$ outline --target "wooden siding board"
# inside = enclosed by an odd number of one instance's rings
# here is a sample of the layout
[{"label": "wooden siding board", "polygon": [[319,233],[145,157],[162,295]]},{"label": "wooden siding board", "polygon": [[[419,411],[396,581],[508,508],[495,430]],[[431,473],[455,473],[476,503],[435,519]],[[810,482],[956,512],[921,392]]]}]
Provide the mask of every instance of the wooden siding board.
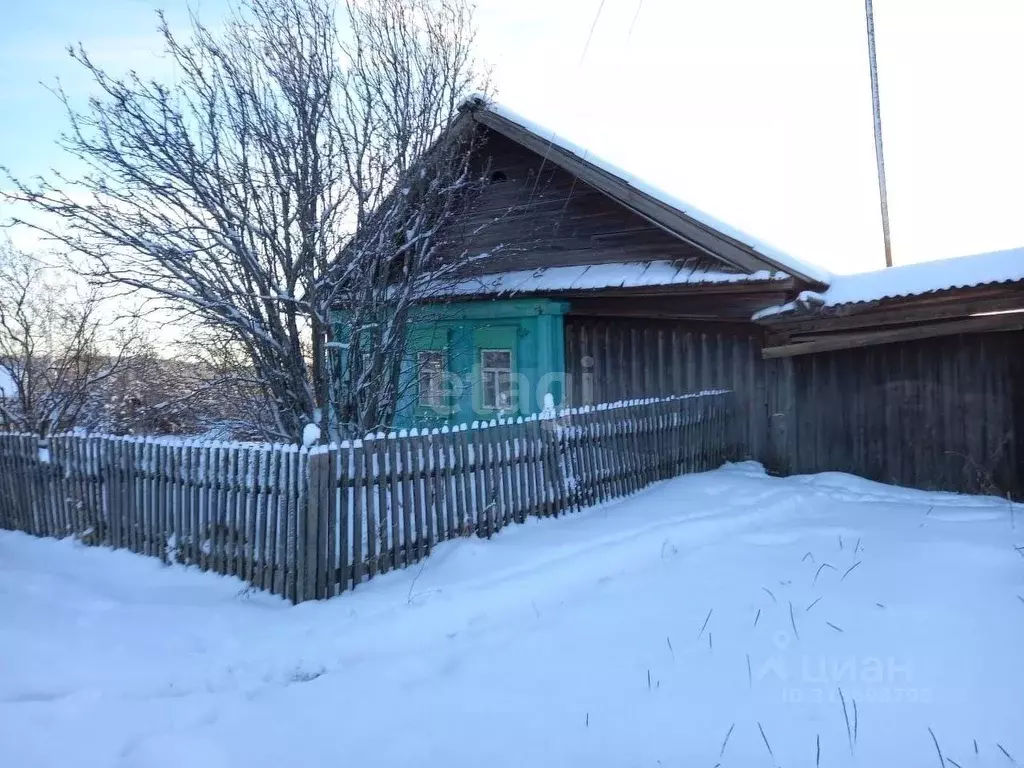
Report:
[{"label": "wooden siding board", "polygon": [[[574,314],[567,316],[566,370],[573,388],[572,405],[580,405],[585,390],[593,393],[594,400],[605,402],[661,396],[718,388],[736,390],[738,423],[735,433],[740,445],[739,458],[754,458],[767,461],[769,417],[768,388],[765,363],[760,354],[763,332],[751,323],[707,323],[676,319],[642,318],[616,318]],[[591,367],[582,366],[583,357],[592,360]],[[584,380],[593,382],[593,386],[583,387]]]},{"label": "wooden siding board", "polygon": [[506,181],[489,184],[454,227],[454,234],[461,246],[490,256],[474,265],[485,273],[558,265],[565,266],[664,259],[685,261],[689,270],[737,271],[730,266],[677,237],[517,142],[492,131],[487,133],[476,160],[479,171],[503,172]]}]

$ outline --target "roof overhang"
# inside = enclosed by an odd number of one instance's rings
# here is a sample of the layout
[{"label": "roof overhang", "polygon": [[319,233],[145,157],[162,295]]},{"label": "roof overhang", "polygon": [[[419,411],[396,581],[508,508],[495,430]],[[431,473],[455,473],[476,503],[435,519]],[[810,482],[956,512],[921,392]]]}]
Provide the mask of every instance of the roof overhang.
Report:
[{"label": "roof overhang", "polygon": [[483,292],[467,290],[456,295],[448,294],[424,298],[426,303],[456,300],[489,302],[543,297],[570,302],[571,314],[594,316],[658,318],[730,322],[749,326],[751,313],[760,307],[783,299],[792,293],[795,281],[789,277],[781,279],[726,283],[702,283],[665,285],[609,286],[594,288],[543,289],[535,291]]},{"label": "roof overhang", "polygon": [[757,322],[766,328],[766,344],[762,352],[765,359],[787,357],[852,348],[970,333],[1024,330],[1024,281],[991,285],[971,286],[883,300],[825,306],[797,302],[782,312],[757,317]]}]

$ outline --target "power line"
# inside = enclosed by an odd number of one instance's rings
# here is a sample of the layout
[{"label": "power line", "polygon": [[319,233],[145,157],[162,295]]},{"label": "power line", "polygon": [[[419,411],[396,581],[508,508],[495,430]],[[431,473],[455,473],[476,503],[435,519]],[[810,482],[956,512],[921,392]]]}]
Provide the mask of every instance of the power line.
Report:
[{"label": "power line", "polygon": [[595,30],[599,20],[605,4],[605,0],[601,0],[589,32],[587,40],[581,58],[580,63],[581,65],[586,56]]},{"label": "power line", "polygon": [[[581,69],[589,49],[590,44],[601,15],[605,4],[605,0],[600,0],[595,16],[589,31],[588,35],[580,60],[578,64],[577,71]],[[548,139],[546,148],[531,191],[530,200],[535,196],[541,175],[548,160],[548,156],[554,142],[555,132],[552,132],[552,136]],[[566,201],[566,206],[574,193],[577,179],[574,177],[573,183]],[[564,216],[565,207],[563,207],[563,214]]]},{"label": "power line", "polygon": [[[606,0],[600,0],[595,16],[591,25],[585,45],[576,71],[581,70],[586,57],[595,31],[600,19]],[[535,197],[540,177],[548,160],[548,156],[554,143],[554,131],[547,143],[531,192],[530,199]],[[570,189],[556,224],[556,230],[560,226],[569,204],[573,197],[579,180],[578,176],[574,175]],[[582,159],[586,160],[589,150],[585,150]],[[634,24],[639,13],[639,4],[633,22]],[[641,6],[643,0],[639,0]],[[631,25],[630,32],[633,30]]]},{"label": "power line", "polygon": [[639,0],[636,11],[631,22],[627,35],[626,44],[628,46],[635,25],[640,13],[641,9],[643,5],[643,0]]},{"label": "power line", "polygon": [[[601,0],[591,27],[583,53],[580,60],[579,68],[582,68],[583,61],[586,56],[592,38],[605,4],[605,0]],[[560,214],[556,228],[560,226],[577,186],[579,180],[578,176],[574,176],[571,187]],[[629,28],[623,52],[628,48],[633,29],[635,25],[643,5],[643,0],[638,0],[638,4]],[[585,160],[590,150],[585,150],[582,159]]]}]

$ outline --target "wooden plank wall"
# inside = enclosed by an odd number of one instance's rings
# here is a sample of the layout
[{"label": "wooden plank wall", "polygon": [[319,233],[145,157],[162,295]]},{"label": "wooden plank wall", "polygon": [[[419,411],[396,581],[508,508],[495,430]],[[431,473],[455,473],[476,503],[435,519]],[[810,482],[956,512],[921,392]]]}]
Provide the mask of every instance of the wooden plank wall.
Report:
[{"label": "wooden plank wall", "polygon": [[778,453],[787,458],[784,469],[797,474],[832,470],[849,472],[883,482],[919,488],[1024,497],[1024,332],[1002,332],[953,336],[799,356],[780,362],[774,390],[778,399],[789,404]]},{"label": "wooden plank wall", "polygon": [[462,247],[487,256],[473,261],[473,271],[483,273],[543,267],[676,259],[692,270],[734,271],[728,266],[673,236],[541,156],[503,136],[481,127],[482,142],[477,159],[478,171],[499,175],[500,181],[492,181],[459,220],[453,235]]},{"label": "wooden plank wall", "polygon": [[743,456],[772,464],[769,448],[768,382],[771,367],[761,357],[761,330],[753,325],[696,322],[684,320],[569,315],[565,321],[565,351],[568,399],[571,406],[644,397],[661,397],[671,393],[723,389],[735,391],[737,439]]},{"label": "wooden plank wall", "polygon": [[759,329],[740,325],[574,315],[566,318],[566,353],[568,394],[573,404],[719,388],[736,392],[736,426],[741,453],[780,474],[843,471],[879,481],[923,489],[1024,496],[1024,332],[961,335],[763,361]]},{"label": "wooden plank wall", "polygon": [[421,561],[440,542],[464,535],[488,536],[529,516],[557,515],[634,492],[655,481],[683,473],[709,470],[736,456],[731,393],[630,401],[463,428],[371,436],[359,441],[305,450],[294,446],[215,444],[175,440],[63,435],[43,440],[31,435],[0,434],[0,526],[42,536],[75,536],[85,543],[110,546],[239,577],[255,587],[299,601],[333,596],[381,573]]}]

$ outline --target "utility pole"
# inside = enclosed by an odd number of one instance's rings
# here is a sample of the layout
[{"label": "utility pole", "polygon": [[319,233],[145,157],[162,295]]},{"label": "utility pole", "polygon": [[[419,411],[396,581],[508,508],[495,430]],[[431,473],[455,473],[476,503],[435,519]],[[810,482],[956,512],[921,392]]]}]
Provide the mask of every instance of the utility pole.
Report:
[{"label": "utility pole", "polygon": [[883,149],[879,93],[872,0],[865,0],[869,58],[873,107],[875,147],[881,209],[886,267],[893,267],[892,257]]}]

